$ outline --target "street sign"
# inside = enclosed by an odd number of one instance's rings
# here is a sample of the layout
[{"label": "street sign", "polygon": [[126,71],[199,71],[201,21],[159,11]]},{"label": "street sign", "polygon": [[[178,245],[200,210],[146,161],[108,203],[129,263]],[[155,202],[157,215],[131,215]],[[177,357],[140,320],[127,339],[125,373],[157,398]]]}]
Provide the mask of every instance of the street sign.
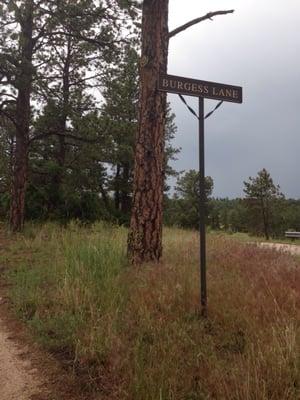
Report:
[{"label": "street sign", "polygon": [[213,82],[199,80],[170,75],[160,75],[159,82],[159,90],[174,93],[191,96],[202,97],[217,100],[219,100],[237,103],[242,103],[242,88],[238,86],[234,86],[230,85]]},{"label": "street sign", "polygon": [[192,110],[199,120],[199,169],[200,181],[199,186],[200,190],[199,203],[199,221],[200,243],[200,290],[201,312],[203,316],[207,316],[207,296],[206,273],[206,238],[205,215],[206,209],[205,204],[206,200],[205,189],[205,164],[204,159],[205,155],[204,148],[204,98],[237,103],[242,103],[243,98],[241,87],[218,83],[198,80],[171,75],[163,74],[159,77],[159,82],[158,89],[162,91],[183,95],[196,96],[199,100],[199,111],[198,115]]}]

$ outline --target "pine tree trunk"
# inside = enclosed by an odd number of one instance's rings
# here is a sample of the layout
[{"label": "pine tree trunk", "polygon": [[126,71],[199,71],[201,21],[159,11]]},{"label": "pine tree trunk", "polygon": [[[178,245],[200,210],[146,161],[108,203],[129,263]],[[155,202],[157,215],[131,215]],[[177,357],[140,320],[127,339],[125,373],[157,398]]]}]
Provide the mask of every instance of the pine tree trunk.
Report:
[{"label": "pine tree trunk", "polygon": [[264,205],[263,203],[262,209],[263,219],[264,229],[264,233],[266,240],[269,240],[269,219],[268,204]]},{"label": "pine tree trunk", "polygon": [[14,154],[13,177],[11,192],[10,222],[10,226],[13,232],[16,232],[22,230],[24,223],[25,198],[28,169],[28,138],[24,129],[24,134],[17,133],[16,138],[16,142]]},{"label": "pine tree trunk", "polygon": [[13,232],[22,230],[24,222],[25,204],[25,198],[28,170],[28,154],[29,138],[30,116],[30,99],[32,87],[32,78],[33,74],[32,59],[33,49],[34,45],[32,36],[33,34],[33,0],[27,0],[25,4],[25,10],[21,20],[20,45],[20,50],[22,57],[19,69],[19,74],[17,84],[18,92],[16,106],[16,137],[14,158],[11,196],[10,219],[10,226]]},{"label": "pine tree trunk", "polygon": [[115,188],[114,196],[114,200],[115,208],[118,212],[120,209],[120,190],[119,188],[120,184],[119,179],[120,181],[120,166],[118,163],[117,165],[115,179],[114,190]]},{"label": "pine tree trunk", "polygon": [[66,40],[67,40],[66,54],[62,72],[62,100],[58,124],[59,128],[58,133],[58,146],[56,156],[56,160],[59,167],[53,177],[53,192],[51,197],[50,195],[50,203],[47,210],[54,212],[61,207],[63,199],[63,184],[65,172],[65,167],[67,151],[67,148],[65,136],[67,129],[67,120],[69,115],[70,99],[70,76],[71,62],[72,44],[72,40],[69,36]]},{"label": "pine tree trunk", "polygon": [[129,163],[124,163],[123,165],[122,180],[123,183],[122,188],[120,195],[121,209],[122,214],[126,215],[129,213],[131,206],[129,192],[128,188],[130,176],[130,170]]},{"label": "pine tree trunk", "polygon": [[62,78],[62,90],[63,100],[61,114],[59,123],[60,127],[59,145],[58,158],[58,162],[60,169],[60,174],[58,183],[59,185],[59,190],[63,180],[63,170],[65,166],[66,158],[66,145],[65,136],[67,129],[67,120],[69,115],[70,101],[70,76],[72,53],[72,40],[69,36],[66,40],[67,40],[67,44],[66,57],[64,63]]},{"label": "pine tree trunk", "polygon": [[128,254],[132,264],[139,264],[150,261],[158,262],[162,254],[162,210],[164,179],[164,136],[166,105],[166,95],[157,90],[159,74],[167,72],[168,42],[168,0],[144,0],[143,5],[142,38],[142,53],[140,71],[140,96],[139,123],[136,141],[132,211],[128,241]]}]

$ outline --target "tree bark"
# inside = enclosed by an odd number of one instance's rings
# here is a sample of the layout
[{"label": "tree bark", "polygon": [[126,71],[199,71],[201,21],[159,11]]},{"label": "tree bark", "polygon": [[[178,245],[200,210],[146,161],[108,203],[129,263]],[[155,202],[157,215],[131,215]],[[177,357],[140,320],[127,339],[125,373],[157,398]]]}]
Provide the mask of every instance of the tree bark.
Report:
[{"label": "tree bark", "polygon": [[166,105],[166,94],[157,90],[159,74],[167,72],[168,50],[168,0],[144,0],[143,5],[142,38],[142,52],[140,70],[140,96],[139,123],[136,141],[132,210],[128,243],[128,254],[132,264],[139,264],[150,261],[159,261],[162,253],[162,211],[164,176],[164,136]]},{"label": "tree bark", "polygon": [[129,194],[129,186],[128,188],[130,177],[130,170],[129,163],[124,163],[123,165],[123,169],[122,176],[123,186],[120,194],[121,210],[122,214],[127,215],[131,208],[131,200]]},{"label": "tree bark", "polygon": [[66,57],[64,62],[62,78],[62,90],[63,100],[61,113],[60,120],[60,129],[58,159],[58,163],[61,169],[60,173],[59,182],[59,186],[62,182],[63,169],[65,165],[66,151],[65,134],[67,130],[67,120],[69,115],[70,99],[70,71],[72,60],[72,40],[69,36],[67,39]]},{"label": "tree bark", "polygon": [[264,200],[262,198],[261,202],[261,206],[263,219],[264,231],[264,233],[266,240],[269,240],[269,210],[268,212],[269,207],[267,202],[266,200],[266,204],[264,204]]},{"label": "tree bark", "polygon": [[120,183],[120,166],[118,163],[117,165],[115,179],[114,190],[115,188],[114,197],[115,208],[118,212],[120,208],[120,187],[119,189]]},{"label": "tree bark", "polygon": [[16,136],[11,194],[10,221],[10,226],[13,232],[22,230],[24,222],[26,185],[28,173],[28,155],[29,139],[30,117],[31,112],[30,107],[30,100],[32,88],[33,67],[32,62],[33,49],[34,45],[33,36],[33,0],[27,0],[24,9],[24,14],[20,20],[21,29],[20,36],[20,46],[21,60],[19,68],[19,74],[16,84],[18,91],[16,106]]},{"label": "tree bark", "polygon": [[66,156],[67,152],[66,138],[65,135],[67,131],[67,120],[69,115],[70,101],[70,72],[72,60],[72,38],[67,36],[66,43],[65,56],[63,64],[62,75],[62,101],[60,104],[60,113],[58,123],[59,128],[57,137],[58,141],[58,147],[56,157],[58,168],[53,178],[53,186],[54,190],[53,197],[50,197],[51,202],[50,209],[54,211],[60,207],[63,196],[62,197],[63,189],[63,184],[65,173]]}]

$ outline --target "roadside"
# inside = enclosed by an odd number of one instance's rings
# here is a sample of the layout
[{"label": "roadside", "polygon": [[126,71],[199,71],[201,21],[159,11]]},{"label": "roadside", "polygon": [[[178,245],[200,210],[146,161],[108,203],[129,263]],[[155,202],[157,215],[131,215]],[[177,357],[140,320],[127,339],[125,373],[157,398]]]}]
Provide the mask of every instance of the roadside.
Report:
[{"label": "roadside", "polygon": [[242,243],[246,243],[250,245],[255,245],[262,248],[266,248],[290,254],[294,256],[300,256],[300,240],[284,239],[271,239],[267,243],[263,237],[251,236],[246,233],[235,233],[228,236]]},{"label": "roadside", "polygon": [[11,254],[13,258],[19,256],[14,252],[12,253],[13,240],[7,237],[4,231],[0,229],[0,253],[1,257],[0,270],[0,383],[0,400],[82,400],[85,398],[78,394],[78,387],[76,388],[74,376],[48,353],[44,352],[33,340],[27,327],[21,322],[17,320],[12,310],[8,292],[9,288],[5,278],[6,271],[11,267],[10,259],[6,259],[6,254]]}]

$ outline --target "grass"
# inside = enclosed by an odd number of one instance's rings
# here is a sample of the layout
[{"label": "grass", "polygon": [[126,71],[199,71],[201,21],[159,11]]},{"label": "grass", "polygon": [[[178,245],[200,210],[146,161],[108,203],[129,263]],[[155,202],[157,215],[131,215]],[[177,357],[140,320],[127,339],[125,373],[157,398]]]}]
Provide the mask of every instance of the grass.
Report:
[{"label": "grass", "polygon": [[65,229],[52,224],[39,227],[29,227],[10,249],[10,257],[0,256],[12,265],[10,272],[11,297],[16,312],[29,326],[35,336],[46,348],[68,364],[97,399],[124,400],[228,400],[295,400],[300,398],[299,346],[300,342],[300,276],[299,261],[287,255],[246,245],[226,236],[211,234],[208,238],[208,271],[209,315],[207,319],[199,317],[198,250],[197,233],[167,228],[164,233],[164,258],[160,264],[134,268],[128,266],[126,259],[126,229],[100,224],[87,228],[72,224]]}]

